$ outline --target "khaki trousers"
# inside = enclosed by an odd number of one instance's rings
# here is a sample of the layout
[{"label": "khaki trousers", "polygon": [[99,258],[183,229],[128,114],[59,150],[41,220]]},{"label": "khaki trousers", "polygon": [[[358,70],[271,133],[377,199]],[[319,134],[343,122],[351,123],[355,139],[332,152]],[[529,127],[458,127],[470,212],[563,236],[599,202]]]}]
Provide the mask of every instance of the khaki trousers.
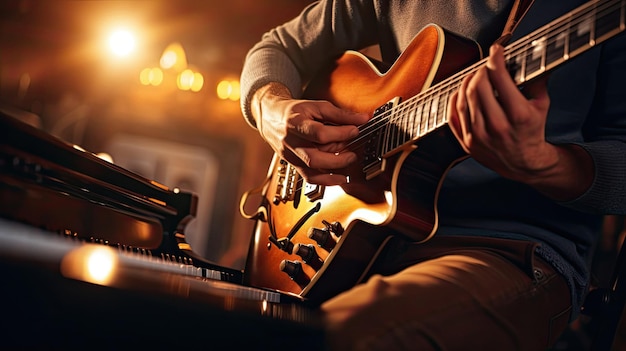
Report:
[{"label": "khaki trousers", "polygon": [[571,310],[570,292],[564,279],[549,265],[534,255],[536,243],[488,238],[436,237],[425,244],[403,244],[391,249],[376,267],[377,272],[365,282],[329,300],[322,305],[331,350],[518,350],[546,350],[567,327]]}]

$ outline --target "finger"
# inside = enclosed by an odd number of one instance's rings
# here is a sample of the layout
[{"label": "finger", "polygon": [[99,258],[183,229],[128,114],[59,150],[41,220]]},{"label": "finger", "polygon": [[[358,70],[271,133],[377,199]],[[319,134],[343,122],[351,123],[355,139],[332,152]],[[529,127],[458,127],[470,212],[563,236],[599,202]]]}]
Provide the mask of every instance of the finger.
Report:
[{"label": "finger", "polygon": [[464,78],[457,92],[456,105],[456,110],[458,118],[459,130],[462,143],[466,149],[469,149],[471,142],[471,117],[466,94],[467,88],[471,79],[471,75]]},{"label": "finger", "polygon": [[[285,144],[286,150],[284,154],[291,153],[297,157],[299,162],[301,162],[300,166],[313,168],[336,169],[345,167],[356,161],[357,157],[355,153],[347,151],[343,152],[320,150],[316,144],[307,141],[291,135],[285,139]],[[298,164],[294,159],[287,159],[293,164]]]},{"label": "finger", "polygon": [[448,109],[447,113],[448,117],[448,124],[454,136],[457,140],[465,152],[469,153],[469,151],[465,145],[463,139],[463,133],[460,122],[458,113],[456,108],[457,104],[458,96],[458,91],[455,91],[450,97],[448,105]]},{"label": "finger", "polygon": [[357,158],[356,154],[352,152],[337,153],[323,152],[314,147],[299,147],[292,150],[309,168],[324,169],[338,169],[346,167],[355,162]]},{"label": "finger", "polygon": [[502,101],[508,104],[514,98],[524,96],[528,99],[545,99],[548,95],[548,86],[547,88],[548,75],[542,76],[524,86],[524,90],[522,93],[511,77],[506,67],[506,62],[504,58],[504,48],[497,44],[492,46],[489,50],[490,55],[487,64],[491,81],[493,82],[494,88],[498,92],[504,92],[512,98],[508,99],[504,95]]},{"label": "finger", "polygon": [[302,160],[298,158],[295,154],[289,151],[280,157],[282,158],[296,168],[297,172],[308,182],[313,184],[326,185],[330,186],[333,185],[341,185],[349,182],[349,178],[342,174],[326,170],[311,168],[304,164]]},{"label": "finger", "polygon": [[319,110],[319,114],[323,117],[323,122],[327,124],[344,125],[349,125],[358,126],[363,124],[367,122],[371,117],[371,115],[366,113],[349,111],[339,108],[331,103],[327,101],[321,101],[317,106]]},{"label": "finger", "polygon": [[520,99],[526,99],[524,97],[515,83],[512,79],[506,67],[504,56],[504,48],[498,44],[490,46],[490,55],[486,63],[486,67],[488,68],[489,78],[493,86],[493,90],[498,93],[499,101],[505,111],[515,112],[516,107],[521,106],[519,103]]},{"label": "finger", "polygon": [[318,101],[312,105],[303,105],[316,110],[310,112],[312,118],[301,122],[298,132],[306,139],[316,143],[323,144],[335,142],[342,142],[355,138],[358,134],[358,130],[357,126],[364,124],[370,119],[370,114],[347,111],[339,108],[327,101]]},{"label": "finger", "polygon": [[487,140],[488,135],[495,136],[505,132],[510,128],[510,124],[505,113],[500,104],[498,94],[490,80],[490,75],[488,69],[484,67],[478,70],[469,88],[473,96],[472,100],[476,100],[474,108],[472,111],[472,131],[476,139],[481,140]]},{"label": "finger", "polygon": [[316,120],[306,119],[293,128],[297,135],[304,139],[317,144],[324,144],[349,141],[357,136],[359,132],[358,127],[351,125],[326,125]]}]

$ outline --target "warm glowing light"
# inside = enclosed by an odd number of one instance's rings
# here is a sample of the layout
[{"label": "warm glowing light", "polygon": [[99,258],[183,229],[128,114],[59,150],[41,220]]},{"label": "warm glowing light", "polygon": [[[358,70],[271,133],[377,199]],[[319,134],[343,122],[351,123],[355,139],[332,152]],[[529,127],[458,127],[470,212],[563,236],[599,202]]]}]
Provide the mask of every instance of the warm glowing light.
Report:
[{"label": "warm glowing light", "polygon": [[218,98],[223,99],[227,99],[230,94],[232,88],[228,81],[220,81],[217,86],[217,92]]},{"label": "warm glowing light", "polygon": [[167,51],[163,53],[163,54],[160,61],[161,67],[165,69],[168,69],[173,67],[177,60],[177,56],[175,52],[171,51]]},{"label": "warm glowing light", "polygon": [[178,75],[177,84],[178,88],[182,90],[190,90],[194,77],[193,71],[187,69],[183,71]]},{"label": "warm glowing light", "polygon": [[178,88],[185,91],[190,90],[194,92],[200,91],[204,83],[204,78],[199,72],[195,72],[190,69],[183,70],[178,76],[177,83]]},{"label": "warm glowing light", "polygon": [[187,68],[187,61],[185,51],[180,43],[175,42],[167,46],[162,55],[160,60],[160,64],[161,68],[166,69],[173,69],[179,72]]},{"label": "warm glowing light", "polygon": [[99,152],[101,153],[97,153],[96,156],[103,160],[104,160],[110,163],[114,163],[112,156],[110,154],[103,152]]},{"label": "warm glowing light", "polygon": [[111,251],[103,250],[94,250],[88,257],[86,262],[87,266],[87,271],[90,277],[91,277],[90,281],[92,281],[100,283],[108,281],[110,277],[114,267],[114,257]]},{"label": "warm glowing light", "polygon": [[147,68],[143,69],[140,73],[140,77],[139,77],[141,84],[146,85],[151,85],[156,86],[160,85],[163,81],[163,72],[160,68],[157,67],[153,68]]},{"label": "warm glowing light", "polygon": [[62,275],[69,278],[80,280],[96,284],[107,285],[112,281],[116,273],[118,258],[115,251],[111,247],[91,244],[79,247],[67,253],[63,258],[61,262],[60,269]]},{"label": "warm glowing light", "polygon": [[117,56],[122,57],[128,56],[135,48],[136,43],[134,35],[128,30],[121,29],[113,32],[109,37],[108,41],[110,50]]},{"label": "warm glowing light", "polygon": [[235,101],[239,100],[240,96],[240,86],[238,81],[234,80],[231,81],[227,80],[223,80],[218,83],[216,91],[219,99],[225,100],[229,99]]},{"label": "warm glowing light", "polygon": [[239,100],[240,96],[240,86],[239,81],[231,81],[232,90],[230,95],[229,98],[231,100],[235,101]]},{"label": "warm glowing light", "polygon": [[197,72],[194,72],[194,75],[190,89],[194,92],[196,92],[200,91],[204,83],[204,78],[201,73]]}]

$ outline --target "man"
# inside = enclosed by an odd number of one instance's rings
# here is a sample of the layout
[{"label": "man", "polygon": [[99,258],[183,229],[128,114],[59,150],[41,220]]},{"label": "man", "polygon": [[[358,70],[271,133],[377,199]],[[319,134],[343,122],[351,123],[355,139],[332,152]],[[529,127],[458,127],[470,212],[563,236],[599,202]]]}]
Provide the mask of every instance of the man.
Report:
[{"label": "man", "polygon": [[[435,236],[424,244],[410,244],[388,260],[386,267],[366,282],[325,302],[321,307],[325,315],[330,349],[501,350],[542,350],[548,348],[578,312],[589,282],[589,262],[604,213],[626,213],[626,90],[621,84],[626,76],[626,41],[623,35],[594,48],[551,73],[549,81],[541,79],[518,89],[506,68],[502,45],[491,45],[500,37],[514,1],[334,1],[312,3],[295,19],[268,32],[249,52],[242,73],[242,108],[245,118],[280,156],[296,167],[309,182],[328,185],[342,184],[349,180],[338,171],[356,161],[356,155],[342,148],[359,133],[356,127],[368,121],[373,111],[345,111],[327,102],[301,99],[303,86],[342,52],[379,45],[383,61],[392,65],[422,28],[431,22],[476,42],[490,55],[485,64],[466,76],[447,104],[448,124],[459,143],[470,157],[453,166],[444,178],[438,198],[439,226]],[[536,0],[514,33],[514,40],[578,6],[583,2],[560,2]]]}]

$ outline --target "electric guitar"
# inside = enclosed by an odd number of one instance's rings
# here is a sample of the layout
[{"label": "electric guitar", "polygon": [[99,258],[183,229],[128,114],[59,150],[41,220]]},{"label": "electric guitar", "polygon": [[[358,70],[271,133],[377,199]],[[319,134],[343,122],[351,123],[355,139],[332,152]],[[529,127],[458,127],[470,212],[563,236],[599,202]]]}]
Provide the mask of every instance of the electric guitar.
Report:
[{"label": "electric guitar", "polygon": [[[392,237],[398,235],[417,242],[425,241],[434,235],[438,225],[437,198],[442,179],[451,167],[466,157],[449,129],[447,111],[450,96],[460,85],[462,80],[486,63],[477,43],[454,35],[434,24],[423,28],[391,67],[382,74],[373,61],[358,52],[349,51],[336,60],[325,73],[309,84],[305,92],[306,98],[327,100],[344,109],[373,113],[372,120],[359,127],[360,133],[348,147],[360,156],[360,162],[345,172],[349,175],[349,183],[341,186],[321,186],[307,183],[289,163],[274,154],[264,185],[242,195],[241,214],[256,221],[244,272],[244,283],[253,286],[275,289],[297,295],[314,303],[319,303],[357,284],[366,278],[373,264]],[[626,0],[605,0],[590,2],[555,20],[505,48],[505,59],[514,81],[521,86],[623,31],[626,25]],[[252,193],[261,195],[261,202],[256,212],[251,214],[245,212],[244,207]]]}]

